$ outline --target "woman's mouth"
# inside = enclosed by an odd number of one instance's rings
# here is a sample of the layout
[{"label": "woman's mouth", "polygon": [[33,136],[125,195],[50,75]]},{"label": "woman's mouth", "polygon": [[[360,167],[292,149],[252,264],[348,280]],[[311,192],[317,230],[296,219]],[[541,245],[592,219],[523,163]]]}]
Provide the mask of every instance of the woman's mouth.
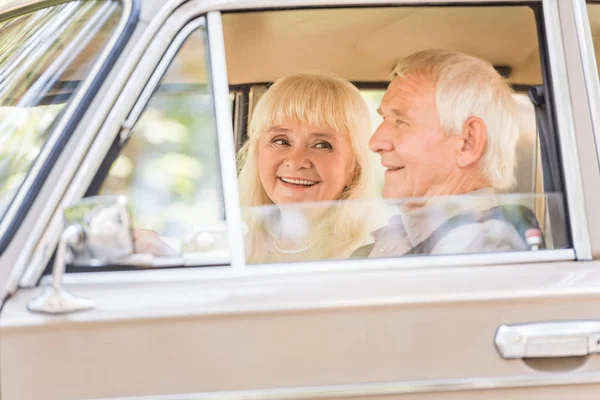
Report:
[{"label": "woman's mouth", "polygon": [[403,169],[404,167],[387,166],[386,167],[386,172],[393,172],[398,171]]},{"label": "woman's mouth", "polygon": [[304,187],[310,187],[320,182],[310,180],[302,179],[291,178],[279,177],[280,180],[286,184]]}]

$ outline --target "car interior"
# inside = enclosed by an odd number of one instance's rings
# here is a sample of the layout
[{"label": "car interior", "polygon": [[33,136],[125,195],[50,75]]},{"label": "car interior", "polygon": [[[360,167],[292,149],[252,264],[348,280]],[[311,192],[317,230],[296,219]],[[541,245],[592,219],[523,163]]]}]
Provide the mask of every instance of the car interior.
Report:
[{"label": "car interior", "polygon": [[[430,48],[440,48],[458,50],[487,60],[511,83],[519,112],[520,136],[518,147],[517,185],[509,192],[539,194],[561,190],[560,171],[544,180],[542,151],[547,150],[546,142],[540,139],[541,135],[553,137],[552,123],[544,123],[547,132],[538,132],[539,125],[536,121],[536,112],[544,122],[550,117],[544,104],[543,87],[544,82],[537,22],[540,10],[527,6],[504,6],[454,6],[351,8],[240,12],[223,14],[223,24],[228,73],[231,91],[235,140],[238,147],[244,142],[248,122],[254,106],[271,83],[277,79],[298,72],[316,70],[333,72],[351,81],[364,93],[370,108],[374,130],[381,120],[376,111],[378,104],[388,84],[392,71],[398,60],[414,52]],[[550,225],[546,201],[539,195],[530,205],[544,226]],[[541,93],[536,104],[532,102],[531,93]],[[552,139],[549,146],[556,152],[556,143]],[[556,157],[556,153],[551,153],[549,158]]]}]

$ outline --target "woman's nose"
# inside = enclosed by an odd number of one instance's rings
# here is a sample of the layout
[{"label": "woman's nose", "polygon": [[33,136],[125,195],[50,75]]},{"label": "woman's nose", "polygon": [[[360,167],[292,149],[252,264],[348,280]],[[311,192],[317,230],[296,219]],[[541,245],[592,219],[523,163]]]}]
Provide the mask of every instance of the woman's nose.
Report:
[{"label": "woman's nose", "polygon": [[376,130],[371,137],[369,141],[369,146],[370,150],[377,153],[391,151],[393,150],[393,144],[390,138],[390,129],[385,121],[383,121]]},{"label": "woman's nose", "polygon": [[308,153],[305,149],[297,149],[290,152],[287,157],[285,161],[286,166],[288,166],[293,169],[296,170],[304,168],[309,169],[312,165]]}]

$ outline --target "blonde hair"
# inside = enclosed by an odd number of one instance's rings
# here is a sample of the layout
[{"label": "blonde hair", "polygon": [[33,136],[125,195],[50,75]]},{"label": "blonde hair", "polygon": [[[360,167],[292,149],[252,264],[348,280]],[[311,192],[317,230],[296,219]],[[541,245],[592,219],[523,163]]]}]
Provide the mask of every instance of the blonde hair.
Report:
[{"label": "blonde hair", "polygon": [[481,59],[456,51],[436,49],[430,49],[415,53],[400,61],[394,70],[394,76],[411,76],[423,74],[432,78],[435,87],[436,103],[442,129],[448,134],[459,134],[468,118],[475,116],[483,120],[487,129],[487,143],[483,158],[483,172],[495,189],[508,189],[516,184],[514,173],[517,164],[516,149],[519,133],[516,105],[512,96],[513,92],[506,80],[500,76],[490,63]]},{"label": "blonde hair", "polygon": [[[296,74],[277,80],[257,103],[248,128],[248,139],[238,153],[239,187],[242,207],[247,208],[248,233],[246,237],[247,261],[255,263],[259,262],[278,261],[267,242],[265,222],[252,213],[252,208],[273,204],[263,187],[258,173],[258,146],[261,135],[274,125],[287,121],[298,121],[312,126],[329,128],[345,136],[351,145],[356,160],[352,178],[337,200],[353,200],[374,197],[375,193],[368,156],[368,141],[371,134],[371,123],[367,106],[358,89],[349,82],[333,74],[312,72]],[[348,257],[354,249],[363,243],[369,231],[364,215],[356,210],[357,202],[343,201],[329,207],[325,217],[312,227],[311,238],[313,245],[301,256],[308,260]]]}]

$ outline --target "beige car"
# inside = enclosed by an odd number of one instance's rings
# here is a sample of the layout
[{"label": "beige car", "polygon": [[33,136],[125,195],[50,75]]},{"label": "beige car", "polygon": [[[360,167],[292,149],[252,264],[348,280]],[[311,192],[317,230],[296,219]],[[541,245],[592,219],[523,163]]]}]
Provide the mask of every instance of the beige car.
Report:
[{"label": "beige car", "polygon": [[[600,2],[577,0],[148,0],[51,1],[13,3],[0,11],[0,207],[0,396],[2,400],[53,399],[341,399],[599,399],[600,391],[600,90],[594,47],[600,45]],[[513,191],[497,195],[502,201],[524,205],[535,213],[546,242],[524,251],[302,262],[249,265],[245,258],[245,222],[239,199],[235,153],[246,138],[248,121],[264,89],[278,78],[309,69],[331,71],[354,82],[371,108],[373,128],[380,124],[376,110],[398,59],[428,47],[459,50],[488,60],[511,82],[520,117],[518,184]],[[172,254],[161,256],[133,252],[132,228],[156,231]],[[365,206],[386,215],[384,202],[373,198]]]}]

